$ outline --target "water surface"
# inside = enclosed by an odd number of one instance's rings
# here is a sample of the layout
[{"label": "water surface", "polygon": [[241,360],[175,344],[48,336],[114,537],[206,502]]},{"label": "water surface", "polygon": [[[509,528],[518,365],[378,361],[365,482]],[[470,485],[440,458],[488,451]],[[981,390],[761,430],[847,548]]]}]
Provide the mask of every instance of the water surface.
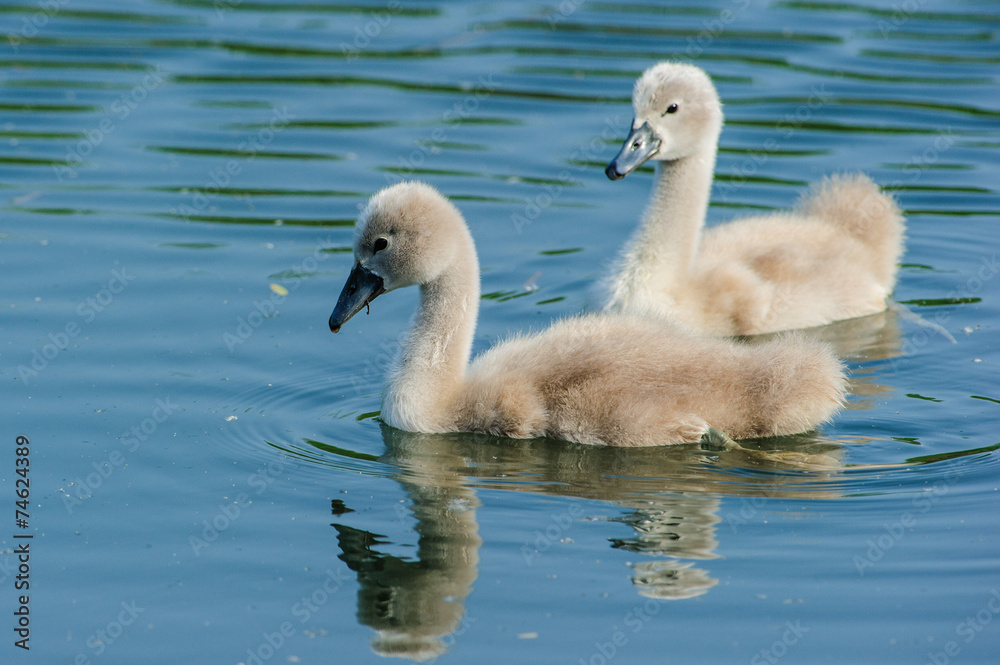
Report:
[{"label": "water surface", "polygon": [[[1000,652],[998,528],[998,284],[1000,7],[994,2],[797,2],[331,3],[222,0],[79,1],[5,4],[0,11],[0,258],[5,287],[0,376],[3,380],[3,501],[15,501],[15,436],[30,438],[31,524],[0,527],[3,662],[375,663],[382,656],[476,663],[992,662]],[[786,206],[825,174],[862,169],[897,196],[909,219],[907,247],[891,311],[811,333],[833,342],[853,373],[849,408],[815,433],[749,442],[736,452],[691,446],[629,451],[462,435],[413,435],[382,427],[377,418],[384,375],[417,301],[413,290],[379,302],[334,338],[325,323],[348,271],[353,220],[372,191],[405,178],[426,179],[455,200],[469,219],[484,270],[477,352],[508,332],[539,327],[585,307],[588,289],[634,228],[651,186],[650,169],[613,184],[602,173],[629,127],[631,84],[642,69],[663,58],[696,62],[715,78],[727,113],[709,222]],[[15,534],[31,535],[31,652],[13,647]]]}]

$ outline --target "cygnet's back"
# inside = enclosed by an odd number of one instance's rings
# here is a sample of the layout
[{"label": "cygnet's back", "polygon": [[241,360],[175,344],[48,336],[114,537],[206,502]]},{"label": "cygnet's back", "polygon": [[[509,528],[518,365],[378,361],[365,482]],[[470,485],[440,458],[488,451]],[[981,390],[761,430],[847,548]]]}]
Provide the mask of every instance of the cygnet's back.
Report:
[{"label": "cygnet's back", "polygon": [[702,337],[655,315],[594,315],[565,319],[536,335],[520,335],[504,342],[478,357],[469,367],[465,389],[456,406],[456,429],[482,431],[520,438],[543,436],[586,443],[638,446],[697,441],[711,425],[736,439],[807,431],[830,417],[841,406],[845,382],[841,365],[824,346],[791,335],[758,346]]}]

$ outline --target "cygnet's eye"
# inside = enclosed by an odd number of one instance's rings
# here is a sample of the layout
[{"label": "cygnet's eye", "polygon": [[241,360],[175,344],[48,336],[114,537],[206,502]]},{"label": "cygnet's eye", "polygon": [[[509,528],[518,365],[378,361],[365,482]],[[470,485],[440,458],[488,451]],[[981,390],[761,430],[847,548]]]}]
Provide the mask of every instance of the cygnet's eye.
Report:
[{"label": "cygnet's eye", "polygon": [[672,102],[666,109],[662,115],[671,114],[675,113],[679,110],[678,104]]},{"label": "cygnet's eye", "polygon": [[388,246],[388,242],[386,238],[380,237],[374,241],[373,246],[373,254],[378,252],[384,249]]}]

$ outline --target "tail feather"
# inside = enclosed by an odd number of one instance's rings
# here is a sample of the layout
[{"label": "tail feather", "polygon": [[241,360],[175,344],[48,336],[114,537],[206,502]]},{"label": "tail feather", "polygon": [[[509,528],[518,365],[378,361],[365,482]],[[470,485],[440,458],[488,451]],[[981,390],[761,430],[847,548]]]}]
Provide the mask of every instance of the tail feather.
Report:
[{"label": "tail feather", "polygon": [[802,214],[818,218],[841,228],[870,249],[874,263],[886,281],[893,283],[897,265],[903,251],[904,227],[904,218],[894,198],[880,190],[876,184],[866,175],[858,173],[831,176],[825,179],[800,201],[797,208]]},{"label": "tail feather", "polygon": [[827,421],[843,406],[847,388],[847,380],[843,363],[836,356],[828,345],[809,340],[800,334],[792,333],[783,335],[757,348],[759,360],[767,366],[769,408],[775,415],[775,434],[787,434],[810,430]]}]

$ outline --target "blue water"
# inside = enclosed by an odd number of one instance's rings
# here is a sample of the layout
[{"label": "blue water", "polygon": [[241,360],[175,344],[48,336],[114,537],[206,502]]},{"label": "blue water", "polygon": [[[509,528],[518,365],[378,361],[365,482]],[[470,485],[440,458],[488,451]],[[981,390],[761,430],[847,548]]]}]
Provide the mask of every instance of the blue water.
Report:
[{"label": "blue water", "polygon": [[[6,2],[0,9],[0,264],[2,271],[0,481],[0,660],[4,663],[378,663],[384,655],[459,663],[992,663],[1000,656],[1000,381],[997,339],[1000,229],[1000,3],[986,1],[609,3],[449,2],[342,4],[224,0]],[[406,177],[429,181],[455,200],[470,221],[484,272],[477,352],[510,331],[535,328],[585,307],[587,291],[634,227],[652,184],[649,169],[612,184],[602,174],[631,121],[629,98],[634,77],[660,59],[693,60],[715,78],[727,113],[709,222],[788,205],[826,173],[862,169],[897,196],[909,219],[907,247],[891,312],[812,332],[834,343],[853,373],[849,407],[817,432],[720,451],[691,446],[611,451],[555,442],[406,434],[377,421],[383,377],[417,300],[413,289],[381,301],[334,338],[325,324],[350,266],[352,223],[370,193]],[[16,525],[16,479],[30,477],[27,527]],[[14,646],[23,594],[27,593],[29,652]],[[29,588],[18,590],[18,548],[30,542]],[[28,473],[18,476],[18,435],[29,438]]]}]

